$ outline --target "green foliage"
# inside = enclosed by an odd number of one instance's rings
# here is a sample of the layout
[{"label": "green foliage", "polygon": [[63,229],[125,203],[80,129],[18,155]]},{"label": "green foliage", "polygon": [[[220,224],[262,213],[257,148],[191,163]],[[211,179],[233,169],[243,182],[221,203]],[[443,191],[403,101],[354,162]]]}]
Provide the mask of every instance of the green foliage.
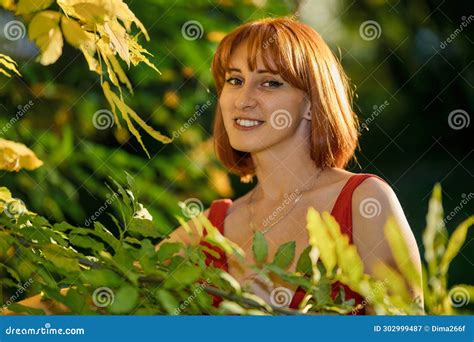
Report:
[{"label": "green foliage", "polygon": [[[229,274],[204,263],[204,247],[199,244],[186,246],[179,242],[168,243],[148,212],[138,200],[134,192],[136,182],[128,175],[127,188],[114,181],[114,196],[120,209],[120,217],[113,220],[118,227],[119,236],[115,237],[106,226],[96,221],[93,227],[76,227],[67,223],[50,224],[45,218],[26,210],[8,215],[5,205],[0,216],[0,251],[3,295],[6,303],[6,294],[25,287],[24,282],[31,280],[31,285],[25,292],[29,295],[40,292],[45,296],[65,305],[71,314],[200,314],[204,313],[223,314],[227,313],[246,314],[291,314],[295,311],[272,306],[253,294],[247,284],[241,284]],[[243,267],[251,267],[264,279],[270,282],[276,278],[291,286],[301,286],[308,293],[300,306],[300,313],[332,313],[343,314],[361,310],[362,306],[355,307],[353,300],[346,301],[343,287],[334,299],[331,295],[331,285],[337,282],[343,283],[362,295],[378,314],[422,314],[424,309],[427,313],[442,314],[463,313],[456,308],[459,301],[452,295],[467,294],[468,301],[473,291],[472,285],[458,285],[449,290],[445,286],[449,264],[464,242],[467,230],[474,223],[474,217],[470,217],[455,230],[439,257],[441,261],[433,273],[424,274],[425,308],[413,299],[409,290],[417,286],[419,278],[412,264],[406,264],[407,248],[393,220],[389,220],[385,226],[385,232],[397,264],[397,269],[380,263],[372,275],[364,274],[362,262],[354,245],[350,245],[347,236],[341,233],[339,226],[332,216],[325,212],[320,214],[310,207],[306,221],[311,243],[298,258],[295,271],[287,270],[295,257],[295,241],[280,245],[271,263],[266,262],[268,248],[263,233],[254,234],[253,246],[255,265],[245,265],[242,250],[219,233],[202,214],[194,220],[200,233],[205,228],[208,234],[198,237],[238,257]],[[431,198],[428,222],[429,227],[440,227],[436,220],[442,208],[437,185]],[[9,301],[9,309],[18,312],[40,313]],[[14,200],[6,188],[0,188],[1,204]],[[211,294],[223,296],[224,300],[218,309],[212,306]],[[70,288],[65,295],[60,289],[65,287]],[[187,234],[196,234],[190,228]]]}]

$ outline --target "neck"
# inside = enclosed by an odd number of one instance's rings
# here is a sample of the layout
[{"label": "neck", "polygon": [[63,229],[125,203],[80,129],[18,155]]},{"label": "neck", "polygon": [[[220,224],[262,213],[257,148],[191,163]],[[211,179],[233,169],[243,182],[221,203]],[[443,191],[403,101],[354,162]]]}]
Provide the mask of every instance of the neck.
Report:
[{"label": "neck", "polygon": [[305,124],[299,126],[297,132],[287,139],[272,147],[256,153],[252,153],[252,157],[256,170],[256,174],[260,190],[258,191],[260,199],[277,200],[296,191],[304,191],[312,187],[316,178],[320,171],[310,156],[309,129],[309,121],[304,120]]}]

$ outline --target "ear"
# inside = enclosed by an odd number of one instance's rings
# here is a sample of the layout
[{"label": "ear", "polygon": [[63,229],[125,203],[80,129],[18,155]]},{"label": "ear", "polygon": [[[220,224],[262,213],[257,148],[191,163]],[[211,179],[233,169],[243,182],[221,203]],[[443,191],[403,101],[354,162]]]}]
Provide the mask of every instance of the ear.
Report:
[{"label": "ear", "polygon": [[309,121],[313,120],[312,119],[312,115],[311,111],[307,111],[304,115],[303,118]]}]

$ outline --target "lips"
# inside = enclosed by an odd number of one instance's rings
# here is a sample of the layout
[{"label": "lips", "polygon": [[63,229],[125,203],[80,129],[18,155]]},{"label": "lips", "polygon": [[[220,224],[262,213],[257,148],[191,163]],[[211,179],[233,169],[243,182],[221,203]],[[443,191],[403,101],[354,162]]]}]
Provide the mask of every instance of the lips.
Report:
[{"label": "lips", "polygon": [[263,125],[264,121],[243,117],[238,117],[234,119],[234,127],[235,127],[240,130],[250,130],[255,129]]}]

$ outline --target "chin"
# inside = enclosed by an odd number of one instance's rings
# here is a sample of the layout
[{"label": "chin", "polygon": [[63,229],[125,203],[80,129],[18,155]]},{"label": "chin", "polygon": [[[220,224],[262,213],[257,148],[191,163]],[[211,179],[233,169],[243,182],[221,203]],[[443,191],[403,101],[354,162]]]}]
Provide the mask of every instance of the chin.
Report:
[{"label": "chin", "polygon": [[243,141],[239,140],[238,142],[230,140],[230,144],[232,148],[238,151],[248,153],[254,153],[259,152],[267,148],[269,146],[265,144],[260,143],[262,142],[257,143],[253,143],[249,141]]}]

